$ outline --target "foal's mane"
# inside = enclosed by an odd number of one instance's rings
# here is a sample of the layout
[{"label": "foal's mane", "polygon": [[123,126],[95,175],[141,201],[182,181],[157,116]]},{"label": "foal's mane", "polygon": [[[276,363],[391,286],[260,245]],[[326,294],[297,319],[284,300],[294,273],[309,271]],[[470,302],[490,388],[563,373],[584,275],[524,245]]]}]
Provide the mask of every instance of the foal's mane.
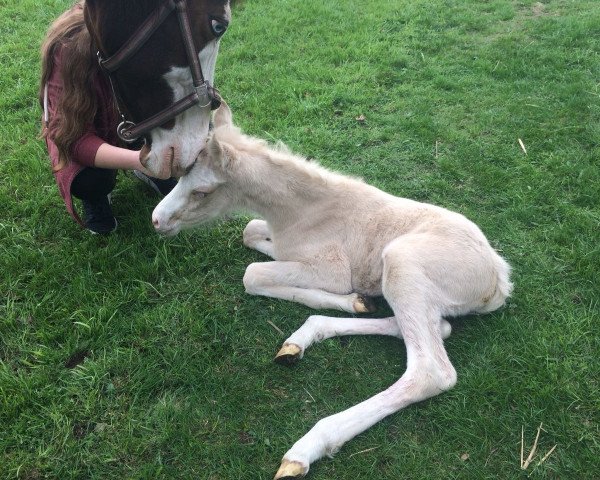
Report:
[{"label": "foal's mane", "polygon": [[287,145],[280,141],[273,143],[242,133],[238,127],[217,128],[214,132],[215,138],[220,143],[231,146],[235,149],[237,160],[242,163],[250,164],[255,159],[260,158],[268,164],[281,170],[294,177],[296,181],[302,181],[309,185],[333,185],[343,183],[355,182],[364,183],[361,178],[341,174],[333,171],[321,165],[315,160],[293,153]]}]

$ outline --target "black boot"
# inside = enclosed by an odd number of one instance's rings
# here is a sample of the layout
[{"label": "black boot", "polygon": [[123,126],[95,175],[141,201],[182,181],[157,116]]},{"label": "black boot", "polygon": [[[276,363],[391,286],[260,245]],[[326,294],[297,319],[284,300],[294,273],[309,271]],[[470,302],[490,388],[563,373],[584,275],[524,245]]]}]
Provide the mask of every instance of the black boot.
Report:
[{"label": "black boot", "polygon": [[87,200],[83,200],[83,205],[85,216],[84,222],[87,229],[94,234],[100,234],[105,235],[114,231],[117,227],[117,221],[113,214],[110,204],[110,200],[109,195],[93,201]]}]

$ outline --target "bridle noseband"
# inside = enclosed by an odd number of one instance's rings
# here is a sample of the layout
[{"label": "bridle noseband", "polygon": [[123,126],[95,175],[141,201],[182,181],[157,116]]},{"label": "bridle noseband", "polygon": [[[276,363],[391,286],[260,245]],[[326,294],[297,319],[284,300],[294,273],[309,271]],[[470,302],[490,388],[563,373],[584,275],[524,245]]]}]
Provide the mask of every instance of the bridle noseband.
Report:
[{"label": "bridle noseband", "polygon": [[[147,132],[171,120],[181,113],[195,105],[202,107],[210,106],[212,111],[219,107],[221,100],[218,91],[207,82],[204,78],[192,35],[186,0],[165,0],[144,22],[115,54],[106,59],[102,58],[100,51],[96,52],[100,66],[106,73],[109,79],[117,107],[122,120],[117,129],[117,133],[120,139],[127,143],[134,142]],[[147,119],[137,124],[127,120],[119,107],[119,100],[111,74],[116,71],[140,49],[167,18],[176,9],[183,41],[193,81],[194,91],[185,97]]]}]

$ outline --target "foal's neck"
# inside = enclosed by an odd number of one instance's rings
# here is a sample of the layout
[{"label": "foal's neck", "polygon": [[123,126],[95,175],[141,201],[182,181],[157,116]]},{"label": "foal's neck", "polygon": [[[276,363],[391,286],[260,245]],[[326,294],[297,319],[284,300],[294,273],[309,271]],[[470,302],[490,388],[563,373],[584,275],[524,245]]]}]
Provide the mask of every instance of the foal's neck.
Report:
[{"label": "foal's neck", "polygon": [[244,207],[258,214],[273,226],[293,223],[305,216],[309,206],[322,198],[331,194],[325,178],[327,173],[323,168],[293,154],[269,148],[258,154],[248,154],[241,162],[236,181]]}]

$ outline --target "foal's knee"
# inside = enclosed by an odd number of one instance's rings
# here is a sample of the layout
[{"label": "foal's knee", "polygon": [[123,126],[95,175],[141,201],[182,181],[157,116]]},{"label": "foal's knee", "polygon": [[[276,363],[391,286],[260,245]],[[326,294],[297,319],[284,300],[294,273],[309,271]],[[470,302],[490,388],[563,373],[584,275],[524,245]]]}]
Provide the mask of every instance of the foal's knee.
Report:
[{"label": "foal's knee", "polygon": [[416,399],[423,400],[437,395],[454,387],[457,381],[457,373],[451,363],[445,365],[433,364],[427,367],[421,366],[418,372],[413,372],[407,375],[407,382],[410,386]]},{"label": "foal's knee", "polygon": [[455,386],[457,382],[457,373],[454,367],[450,364],[443,368],[439,379],[438,380],[438,385],[441,391],[445,391],[449,390]]},{"label": "foal's knee", "polygon": [[429,398],[451,389],[456,383],[456,371],[451,363],[446,365],[437,365],[431,367],[427,373],[419,377],[423,380],[422,389],[422,394],[424,398]]},{"label": "foal's knee", "polygon": [[451,334],[452,328],[451,324],[446,320],[445,319],[441,319],[440,325],[440,329],[441,335],[444,340],[448,338]]},{"label": "foal's knee", "polygon": [[252,219],[247,225],[244,230],[243,235],[243,244],[248,247],[252,248],[258,240],[270,240],[270,235],[268,227],[264,220],[256,219]]},{"label": "foal's knee", "polygon": [[456,372],[450,363],[449,369],[443,369],[438,365],[421,363],[418,367],[414,367],[406,371],[399,381],[382,393],[383,397],[388,399],[394,412],[416,402],[422,401],[440,394],[452,388],[456,383]]},{"label": "foal's knee", "polygon": [[262,272],[262,269],[260,265],[255,263],[253,263],[247,266],[243,279],[243,283],[245,288],[246,293],[251,294],[255,294],[259,292],[260,287],[266,285],[266,280],[265,276]]}]

